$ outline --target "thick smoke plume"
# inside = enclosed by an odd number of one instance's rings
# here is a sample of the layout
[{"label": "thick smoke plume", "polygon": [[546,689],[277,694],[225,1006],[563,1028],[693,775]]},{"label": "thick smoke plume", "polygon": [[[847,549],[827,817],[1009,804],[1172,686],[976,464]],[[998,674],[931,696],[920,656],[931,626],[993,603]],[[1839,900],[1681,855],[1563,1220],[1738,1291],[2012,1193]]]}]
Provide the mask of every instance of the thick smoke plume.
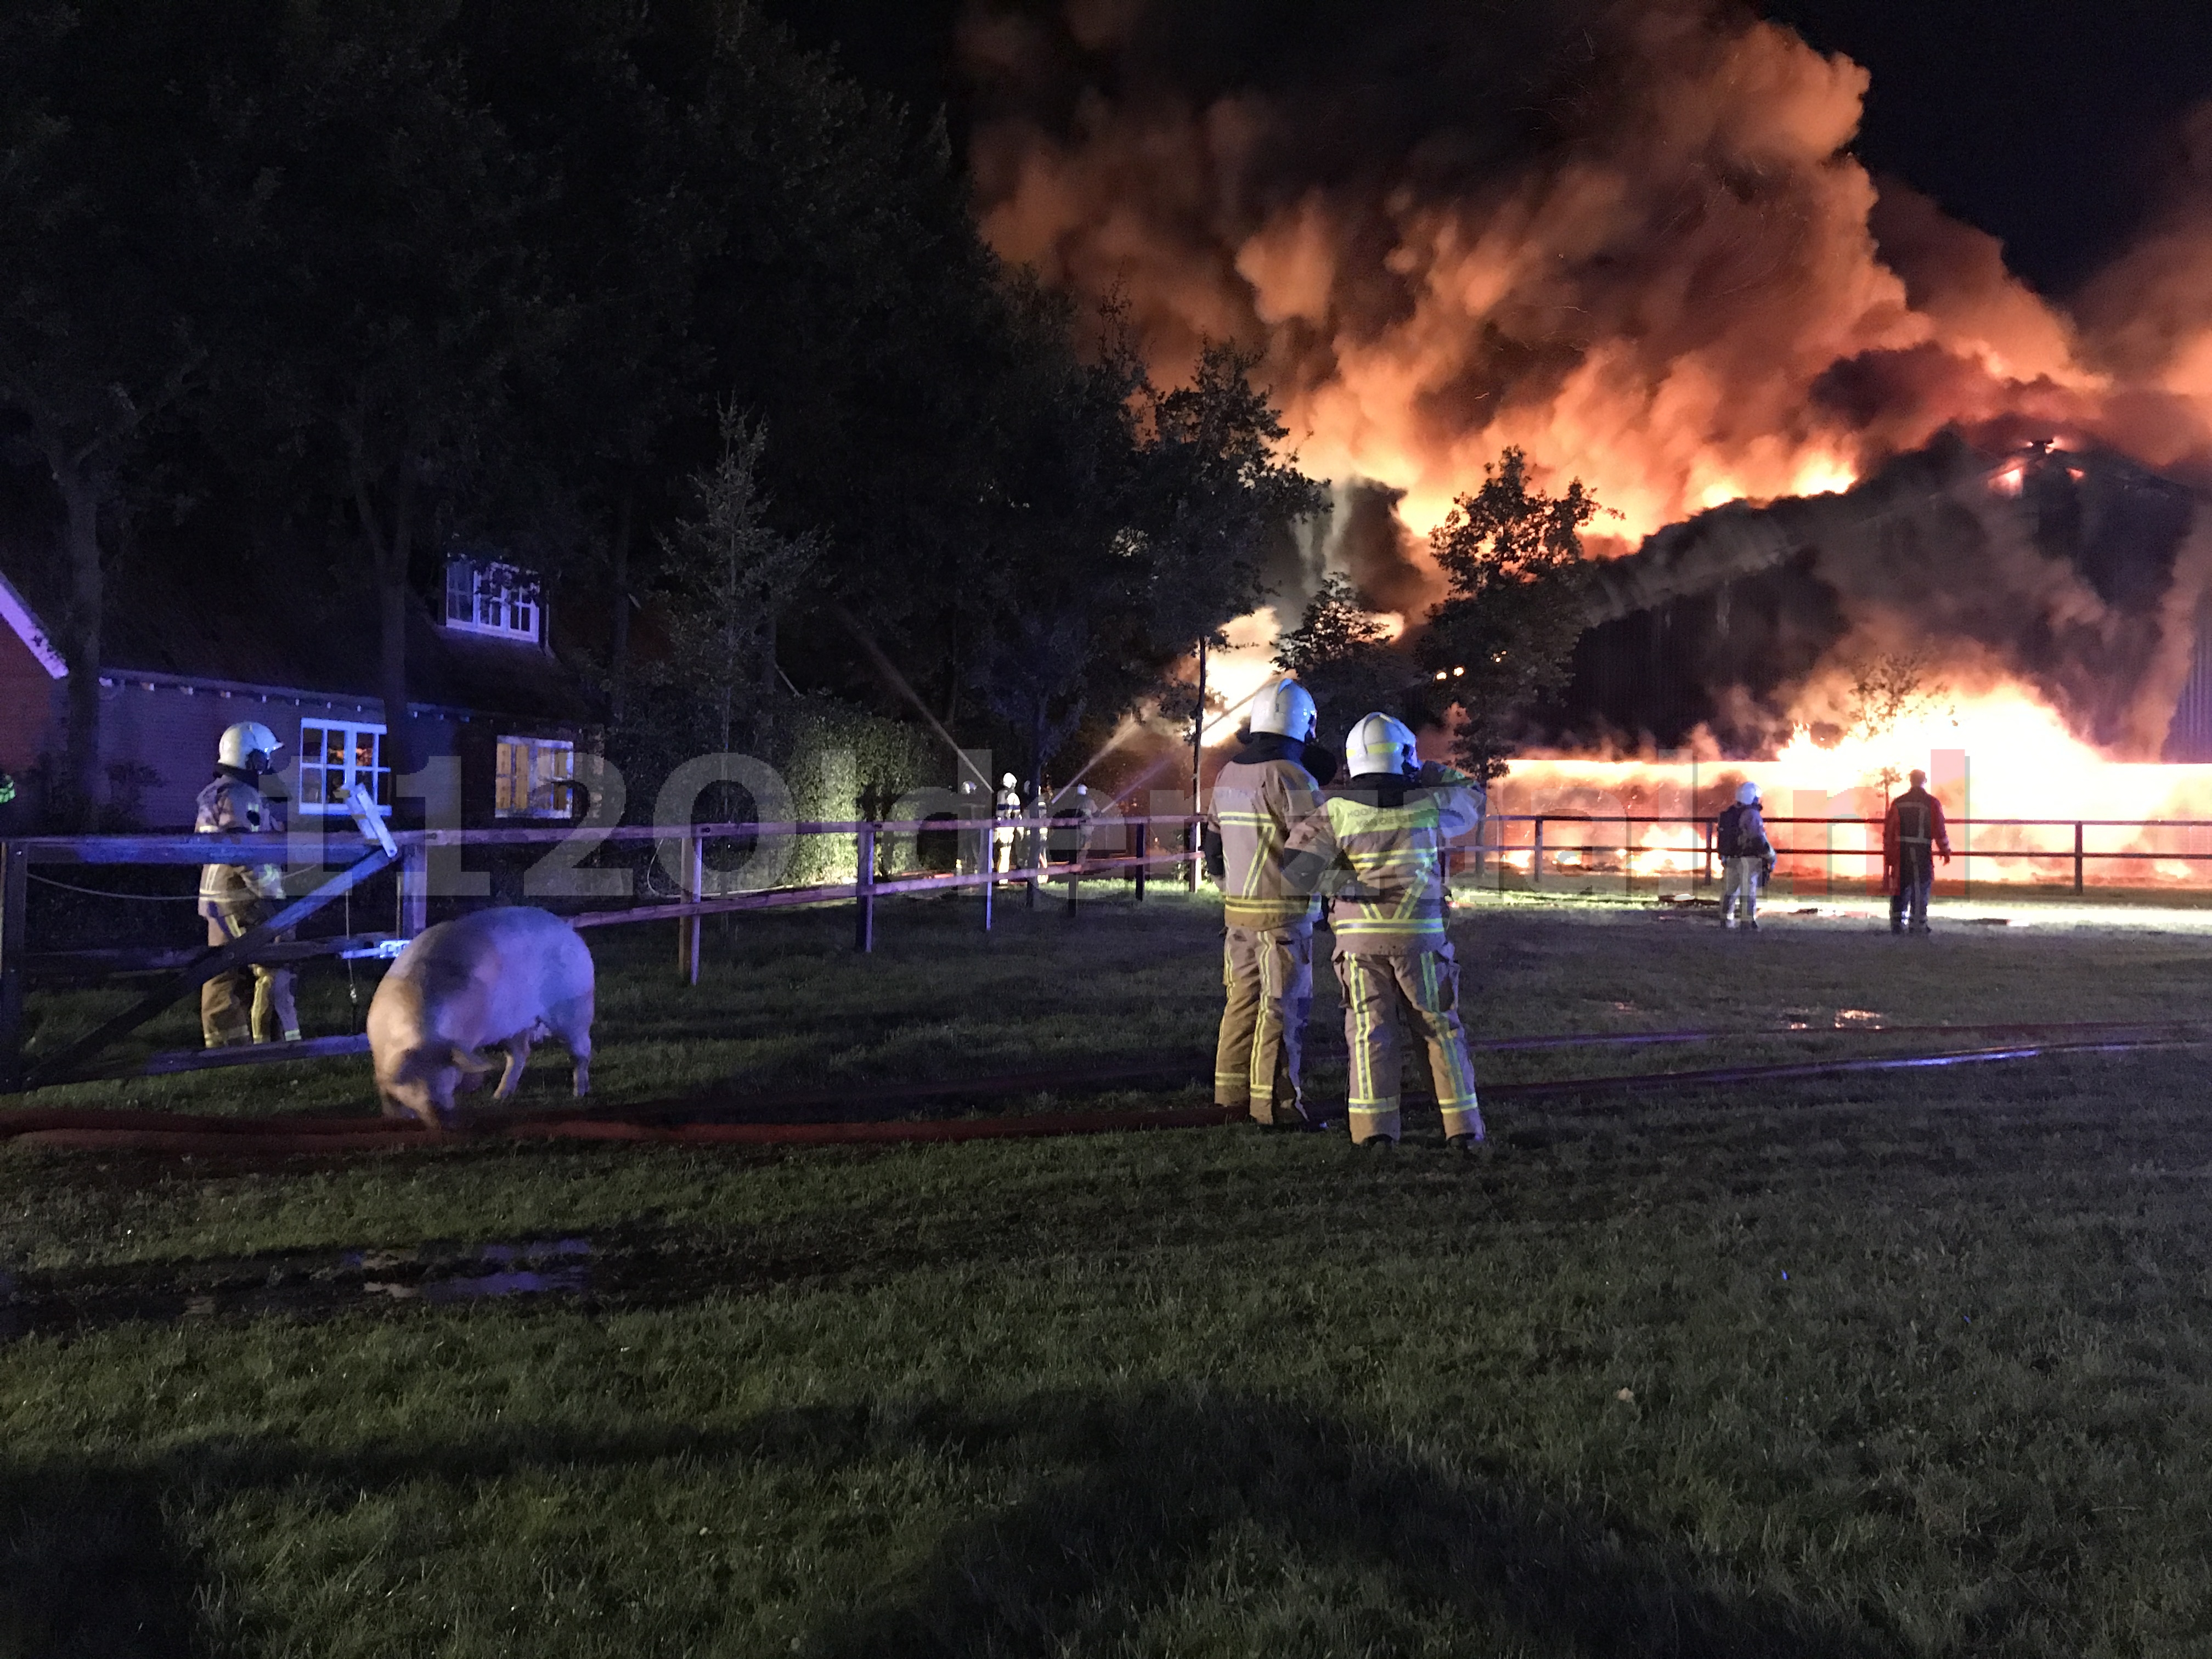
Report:
[{"label": "thick smoke plume", "polygon": [[[2060,454],[2117,451],[2197,488],[2212,482],[2212,110],[2189,133],[2190,164],[2160,221],[2064,313],[2009,274],[1998,243],[1902,184],[1873,179],[1851,153],[1869,76],[1729,0],[1552,0],[1376,9],[1341,0],[975,0],[963,42],[982,99],[974,154],[984,228],[1000,252],[1081,295],[1121,301],[1157,370],[1179,374],[1209,338],[1256,345],[1309,470],[1334,480],[1336,510],[1283,576],[1285,615],[1326,563],[1351,572],[1370,605],[1413,616],[1437,594],[1419,537],[1510,444],[1554,485],[1579,475],[1619,516],[1599,526],[1594,551],[1622,555],[1664,526],[1706,515],[1622,578],[1609,603],[1628,609],[1638,583],[1686,592],[1783,548],[1818,580],[1825,620],[1782,633],[1803,647],[1784,682],[1712,690],[1742,704],[1747,730],[1835,679],[1843,651],[1887,641],[1934,653],[1972,678],[2018,677],[2067,711],[2083,734],[2135,755],[2154,754],[2191,656],[2212,533],[2165,534],[2148,556],[2165,584],[2155,596],[2100,592],[2051,537],[2021,531],[2017,508],[1989,495],[1984,459],[2056,439]],[[1950,432],[1930,454],[1943,504],[1868,513],[1903,484],[1875,475]],[[1875,486],[1828,512],[1711,508],[1843,492],[1863,478]],[[1750,638],[1701,666],[1710,680]]]},{"label": "thick smoke plume", "polygon": [[[1612,507],[1617,547],[1717,503],[1835,489],[1954,422],[1981,435],[2108,433],[2160,465],[2197,458],[2207,448],[2197,399],[2212,393],[2212,289],[2185,276],[2212,264],[2212,214],[2179,214],[2166,237],[2112,274],[2094,340],[2006,272],[1997,245],[1900,185],[1878,185],[1849,151],[1869,82],[1864,70],[1734,6],[1709,0],[1434,6],[1381,22],[1366,5],[1214,0],[1075,0],[1055,15],[978,8],[966,27],[967,58],[986,90],[975,151],[985,228],[1001,252],[1081,293],[1123,298],[1156,364],[1179,369],[1209,337],[1265,345],[1267,371],[1314,471],[1401,490],[1404,520],[1424,530],[1508,443],[1555,475],[1580,474]],[[2147,321],[2136,301],[2148,293],[2163,304]]]}]

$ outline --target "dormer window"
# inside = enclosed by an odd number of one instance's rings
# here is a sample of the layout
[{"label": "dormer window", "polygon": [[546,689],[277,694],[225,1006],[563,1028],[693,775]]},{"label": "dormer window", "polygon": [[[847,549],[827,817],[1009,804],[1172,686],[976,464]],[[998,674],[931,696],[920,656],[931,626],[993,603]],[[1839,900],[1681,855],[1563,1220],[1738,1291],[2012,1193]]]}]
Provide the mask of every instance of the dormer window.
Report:
[{"label": "dormer window", "polygon": [[535,643],[542,637],[543,606],[536,574],[513,564],[477,557],[456,557],[447,562],[446,591],[446,625],[459,631]]}]

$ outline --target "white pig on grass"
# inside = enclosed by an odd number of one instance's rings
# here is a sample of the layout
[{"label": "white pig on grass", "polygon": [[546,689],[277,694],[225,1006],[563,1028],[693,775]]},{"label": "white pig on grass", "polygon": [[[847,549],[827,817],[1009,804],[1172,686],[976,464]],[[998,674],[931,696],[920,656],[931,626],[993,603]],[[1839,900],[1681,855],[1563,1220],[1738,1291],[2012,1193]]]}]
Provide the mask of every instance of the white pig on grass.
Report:
[{"label": "white pig on grass", "polygon": [[533,907],[502,907],[479,911],[429,927],[406,946],[379,984],[367,1020],[376,1083],[386,1116],[414,1116],[430,1127],[446,1127],[454,1120],[454,1091],[476,1088],[495,1063],[476,1052],[485,1046],[503,1047],[508,1057],[495,1097],[511,1097],[519,1084],[533,1041],[546,1035],[558,1038],[573,1054],[574,1095],[587,1093],[595,975],[591,954],[577,932],[561,918]]}]

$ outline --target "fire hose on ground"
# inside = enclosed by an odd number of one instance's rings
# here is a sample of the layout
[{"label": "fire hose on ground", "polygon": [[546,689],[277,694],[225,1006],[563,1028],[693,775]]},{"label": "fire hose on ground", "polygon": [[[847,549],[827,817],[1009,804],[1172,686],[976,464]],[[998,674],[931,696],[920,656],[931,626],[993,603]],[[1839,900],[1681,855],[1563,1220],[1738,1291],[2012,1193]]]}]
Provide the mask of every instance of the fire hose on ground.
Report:
[{"label": "fire hose on ground", "polygon": [[[119,1109],[18,1109],[0,1112],[0,1141],[27,1147],[198,1155],[331,1154],[533,1140],[772,1147],[958,1142],[1225,1126],[1244,1120],[1244,1113],[1213,1106],[896,1121],[730,1121],[731,1115],[859,1099],[882,1104],[942,1096],[1021,1092],[1164,1076],[1199,1069],[1189,1058],[1064,1071],[721,1102],[710,1097],[617,1108],[502,1114],[462,1131],[431,1130],[409,1119],[191,1115]],[[1469,1046],[1481,1051],[1649,1045],[1827,1035],[2003,1035],[2045,1039],[1976,1048],[1485,1085],[1484,1103],[1777,1083],[1859,1074],[1944,1069],[2073,1055],[2134,1054],[2203,1046],[2212,1039],[2196,1025],[2118,1022],[2027,1024],[1581,1034],[1481,1041]]]}]

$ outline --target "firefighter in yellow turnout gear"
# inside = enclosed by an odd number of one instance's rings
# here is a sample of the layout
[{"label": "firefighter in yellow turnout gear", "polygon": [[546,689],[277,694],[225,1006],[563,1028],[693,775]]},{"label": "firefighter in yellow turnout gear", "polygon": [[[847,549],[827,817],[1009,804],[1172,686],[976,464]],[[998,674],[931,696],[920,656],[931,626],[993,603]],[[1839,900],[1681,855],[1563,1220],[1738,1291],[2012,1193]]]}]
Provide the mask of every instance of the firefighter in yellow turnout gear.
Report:
[{"label": "firefighter in yellow turnout gear", "polygon": [[1305,749],[1316,727],[1314,700],[1295,681],[1285,678],[1255,700],[1249,740],[1216,778],[1205,836],[1207,868],[1223,891],[1225,932],[1224,968],[1226,1002],[1218,1033],[1214,1083],[1217,1105],[1249,1111],[1262,1126],[1300,1128],[1307,1124],[1301,1084],[1303,1037],[1312,996],[1312,933],[1320,906],[1310,884],[1294,891],[1284,877],[1283,851],[1290,830],[1319,805],[1318,786],[1305,765]]},{"label": "firefighter in yellow turnout gear", "polygon": [[1352,1141],[1394,1146],[1401,1133],[1397,1013],[1401,1006],[1425,1042],[1449,1146],[1467,1151],[1485,1137],[1474,1079],[1458,1011],[1458,972],[1445,925],[1444,848],[1481,820],[1481,796],[1470,780],[1447,767],[1419,764],[1412,731],[1388,715],[1373,713],[1354,725],[1346,747],[1347,783],[1328,791],[1322,806],[1291,832],[1291,878],[1308,886],[1334,881],[1335,966],[1343,994],[1351,1068],[1347,1106]]},{"label": "firefighter in yellow turnout gear", "polygon": [[[201,988],[204,1041],[210,1048],[251,1042],[297,1042],[301,1036],[289,968],[255,964],[216,975]],[[271,833],[281,827],[258,787],[258,778],[271,770],[278,742],[267,727],[257,722],[240,722],[226,730],[220,741],[216,776],[198,796],[195,830],[205,834]],[[209,943],[218,946],[242,936],[275,914],[283,901],[282,872],[275,866],[210,863],[202,868],[198,911],[207,920]]]}]

